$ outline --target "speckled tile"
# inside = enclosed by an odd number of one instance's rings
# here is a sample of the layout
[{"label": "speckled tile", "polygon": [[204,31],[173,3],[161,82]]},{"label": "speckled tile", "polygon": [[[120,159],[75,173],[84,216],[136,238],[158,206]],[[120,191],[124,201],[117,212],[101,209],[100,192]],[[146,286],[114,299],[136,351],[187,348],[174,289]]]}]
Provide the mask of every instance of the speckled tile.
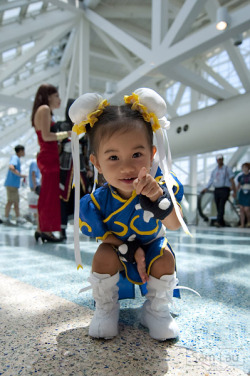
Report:
[{"label": "speckled tile", "polygon": [[[67,376],[120,375],[169,375],[173,376],[189,374],[193,376],[200,375],[241,376],[245,373],[228,365],[170,342],[159,342],[150,338],[145,329],[120,323],[120,333],[116,338],[107,341],[91,339],[88,335],[88,326],[94,311],[80,306],[69,301],[6,276],[0,274],[1,298],[1,339],[0,374],[5,376],[30,375],[41,375],[52,376],[63,375]],[[126,313],[131,315],[131,311]],[[136,315],[135,311],[132,316]]]},{"label": "speckled tile", "polygon": [[1,346],[4,350],[4,358],[1,362],[0,375],[79,375],[125,375],[130,373],[148,375],[238,375],[246,374],[250,370],[249,349],[249,290],[250,230],[228,229],[190,228],[194,238],[187,237],[182,231],[171,232],[168,238],[176,254],[179,284],[195,289],[201,294],[200,298],[185,290],[181,292],[182,299],[176,299],[172,311],[181,330],[179,341],[175,343],[158,343],[150,338],[146,329],[139,324],[139,312],[144,299],[136,289],[136,299],[121,301],[120,326],[120,335],[111,341],[98,341],[90,339],[87,334],[89,322],[94,308],[91,291],[78,295],[79,289],[88,285],[87,278],[90,271],[92,258],[97,246],[96,242],[81,235],[81,250],[85,269],[77,272],[74,260],[72,225],[68,231],[68,241],[64,244],[36,244],[33,237],[34,229],[0,226],[0,265],[1,281],[0,302]]}]

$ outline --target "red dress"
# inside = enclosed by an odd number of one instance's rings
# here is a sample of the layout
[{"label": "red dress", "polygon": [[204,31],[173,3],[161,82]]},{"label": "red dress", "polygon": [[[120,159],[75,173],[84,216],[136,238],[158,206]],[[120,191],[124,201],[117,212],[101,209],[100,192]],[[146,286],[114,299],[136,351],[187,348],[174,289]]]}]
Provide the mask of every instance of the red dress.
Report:
[{"label": "red dress", "polygon": [[60,231],[61,227],[60,194],[59,188],[60,172],[59,158],[58,147],[57,141],[53,141],[45,142],[42,137],[41,131],[36,131],[38,138],[38,142],[40,146],[40,151],[37,157],[37,163],[41,173],[42,179],[41,184],[41,188],[38,203],[38,209],[39,223],[41,232],[45,232]]}]

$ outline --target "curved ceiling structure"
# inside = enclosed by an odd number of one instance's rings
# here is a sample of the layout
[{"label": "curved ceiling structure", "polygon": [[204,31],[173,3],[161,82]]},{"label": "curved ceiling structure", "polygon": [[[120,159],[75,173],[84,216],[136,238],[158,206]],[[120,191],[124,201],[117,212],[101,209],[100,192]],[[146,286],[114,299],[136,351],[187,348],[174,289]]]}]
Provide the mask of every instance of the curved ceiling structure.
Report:
[{"label": "curved ceiling structure", "polygon": [[[68,97],[75,97],[87,91],[96,91],[115,102],[120,102],[124,94],[129,94],[138,87],[143,86],[150,87],[156,90],[166,99],[168,106],[168,117],[172,119],[250,91],[250,0],[61,0],[4,0],[0,4],[0,111],[1,149],[26,133],[26,139],[30,138],[30,113],[35,92],[42,82],[49,82],[58,86],[63,103],[59,116],[64,117],[64,106]],[[217,31],[216,26],[217,10],[224,6],[228,16],[228,28],[224,31]]]}]

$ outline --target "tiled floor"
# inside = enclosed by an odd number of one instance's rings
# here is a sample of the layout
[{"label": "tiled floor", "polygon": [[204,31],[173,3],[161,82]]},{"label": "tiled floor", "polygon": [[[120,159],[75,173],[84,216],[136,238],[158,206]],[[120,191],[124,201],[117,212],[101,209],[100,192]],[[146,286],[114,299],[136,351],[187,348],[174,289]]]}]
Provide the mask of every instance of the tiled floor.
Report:
[{"label": "tiled floor", "polygon": [[250,234],[250,230],[242,229],[190,228],[194,238],[187,237],[181,230],[169,233],[168,238],[176,254],[179,284],[195,289],[201,294],[201,298],[185,290],[181,292],[182,298],[176,299],[172,311],[182,332],[178,341],[160,343],[150,338],[146,329],[140,325],[138,316],[144,299],[137,290],[137,299],[121,301],[120,332],[118,337],[110,341],[94,340],[88,337],[88,327],[94,308],[90,290],[78,296],[78,291],[83,287],[88,286],[87,278],[90,271],[92,258],[96,248],[96,242],[81,236],[82,257],[85,265],[84,270],[77,271],[74,260],[72,226],[68,231],[68,241],[64,244],[36,244],[33,237],[34,229],[27,226],[19,227],[8,227],[0,224],[0,350],[0,375],[10,376],[25,375],[73,375],[170,375],[244,375],[250,371],[249,348]]}]

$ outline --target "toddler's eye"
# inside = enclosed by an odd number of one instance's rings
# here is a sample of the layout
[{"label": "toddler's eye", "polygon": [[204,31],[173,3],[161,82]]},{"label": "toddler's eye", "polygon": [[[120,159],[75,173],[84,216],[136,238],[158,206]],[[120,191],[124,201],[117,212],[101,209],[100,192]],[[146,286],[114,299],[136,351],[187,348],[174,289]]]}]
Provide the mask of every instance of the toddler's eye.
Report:
[{"label": "toddler's eye", "polygon": [[142,154],[139,152],[133,154],[133,158],[137,158],[141,156]]},{"label": "toddler's eye", "polygon": [[111,157],[110,155],[109,160],[118,160],[118,157],[114,155],[112,156]]}]

